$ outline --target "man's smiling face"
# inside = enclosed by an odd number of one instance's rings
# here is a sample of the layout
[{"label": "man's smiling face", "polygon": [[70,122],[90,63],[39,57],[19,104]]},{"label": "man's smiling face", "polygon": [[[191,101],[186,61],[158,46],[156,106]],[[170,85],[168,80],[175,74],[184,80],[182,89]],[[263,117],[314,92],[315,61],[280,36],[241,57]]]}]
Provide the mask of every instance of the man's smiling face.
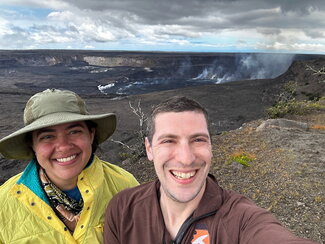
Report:
[{"label": "man's smiling face", "polygon": [[196,198],[199,194],[204,192],[206,179],[211,163],[212,154],[211,143],[207,122],[203,113],[191,111],[183,112],[166,112],[157,114],[154,120],[155,128],[151,143],[147,138],[145,142],[148,159],[153,161],[157,175],[161,184],[161,194],[164,194],[175,201],[185,203],[189,202]]}]

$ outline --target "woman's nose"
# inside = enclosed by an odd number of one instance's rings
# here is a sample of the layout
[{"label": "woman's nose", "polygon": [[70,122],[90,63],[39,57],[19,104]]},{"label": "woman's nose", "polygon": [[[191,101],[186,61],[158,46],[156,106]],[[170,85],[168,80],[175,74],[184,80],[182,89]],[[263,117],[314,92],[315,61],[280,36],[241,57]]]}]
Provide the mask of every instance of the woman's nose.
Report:
[{"label": "woman's nose", "polygon": [[61,135],[57,137],[56,142],[56,147],[58,151],[63,151],[71,148],[72,146],[72,144],[68,137],[64,135]]}]

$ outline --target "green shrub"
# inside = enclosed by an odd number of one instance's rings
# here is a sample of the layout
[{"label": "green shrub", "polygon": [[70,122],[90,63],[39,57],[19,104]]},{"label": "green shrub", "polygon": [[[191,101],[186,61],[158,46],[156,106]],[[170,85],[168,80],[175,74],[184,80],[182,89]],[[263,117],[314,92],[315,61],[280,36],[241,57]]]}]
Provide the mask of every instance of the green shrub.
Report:
[{"label": "green shrub", "polygon": [[287,81],[283,86],[282,92],[278,96],[277,101],[275,105],[265,110],[270,118],[279,118],[283,117],[288,114],[295,115],[303,115],[308,113],[311,111],[324,109],[324,105],[317,103],[317,101],[323,99],[320,94],[302,93],[308,97],[309,101],[298,101],[295,99],[297,92],[296,93],[297,87],[297,82],[293,81]]},{"label": "green shrub", "polygon": [[303,115],[308,113],[312,111],[321,110],[325,109],[325,105],[323,105],[320,103],[316,101],[297,101],[294,99],[287,101],[286,102],[282,101],[279,102],[275,105],[267,109],[267,113],[270,118],[279,118],[283,117],[288,114],[295,115]]},{"label": "green shrub", "polygon": [[293,81],[290,81],[286,82],[283,86],[285,92],[291,97],[292,97],[296,96],[296,92],[298,84],[296,83],[298,82]]},{"label": "green shrub", "polygon": [[245,152],[239,151],[241,152],[236,152],[231,155],[230,154],[230,158],[228,162],[229,163],[235,162],[242,165],[246,167],[250,167],[252,161],[256,160],[256,156],[252,154]]}]

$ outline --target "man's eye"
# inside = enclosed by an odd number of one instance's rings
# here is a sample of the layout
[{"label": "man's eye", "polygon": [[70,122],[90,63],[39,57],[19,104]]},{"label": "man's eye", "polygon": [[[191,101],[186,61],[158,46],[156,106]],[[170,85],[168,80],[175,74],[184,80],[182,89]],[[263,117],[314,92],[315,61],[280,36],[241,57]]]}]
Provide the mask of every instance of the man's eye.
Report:
[{"label": "man's eye", "polygon": [[204,138],[195,138],[194,141],[197,142],[205,142],[208,140]]},{"label": "man's eye", "polygon": [[167,139],[165,140],[163,140],[162,143],[172,143],[173,141],[174,140]]}]

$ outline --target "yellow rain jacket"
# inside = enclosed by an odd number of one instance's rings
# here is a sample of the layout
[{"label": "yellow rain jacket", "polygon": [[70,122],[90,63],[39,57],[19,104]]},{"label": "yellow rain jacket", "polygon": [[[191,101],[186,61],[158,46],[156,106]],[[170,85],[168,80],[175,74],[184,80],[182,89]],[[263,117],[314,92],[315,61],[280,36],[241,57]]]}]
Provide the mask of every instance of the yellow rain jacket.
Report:
[{"label": "yellow rain jacket", "polygon": [[13,177],[0,186],[0,243],[26,243],[39,244],[83,243],[88,244],[103,243],[103,230],[104,218],[106,207],[111,198],[118,192],[124,189],[138,185],[137,181],[131,174],[119,167],[101,160],[95,156],[93,162],[79,174],[77,185],[81,193],[84,203],[83,209],[78,223],[73,234],[71,234],[64,224],[57,216],[49,204],[49,202],[40,184],[38,173],[37,164],[35,161],[31,161],[23,172]]}]

